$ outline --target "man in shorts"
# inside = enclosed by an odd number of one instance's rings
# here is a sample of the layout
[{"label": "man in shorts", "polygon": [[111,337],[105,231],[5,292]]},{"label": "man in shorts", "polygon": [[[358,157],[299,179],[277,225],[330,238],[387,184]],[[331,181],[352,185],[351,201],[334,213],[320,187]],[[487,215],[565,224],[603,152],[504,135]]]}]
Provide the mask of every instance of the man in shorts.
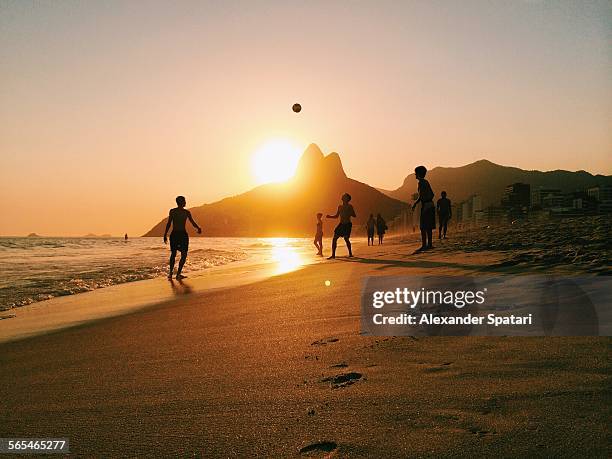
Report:
[{"label": "man in shorts", "polygon": [[168,219],[164,235],[164,243],[167,243],[168,238],[167,235],[172,224],[172,231],[170,235],[170,245],[171,253],[169,263],[170,265],[169,270],[168,279],[172,279],[176,254],[177,250],[181,252],[176,278],[179,280],[185,278],[182,274],[183,267],[187,258],[189,239],[185,226],[187,218],[201,235],[202,230],[193,219],[189,210],[185,210],[186,200],[183,196],[176,197],[177,208],[170,209]]},{"label": "man in shorts", "polygon": [[349,257],[353,257],[351,248],[350,237],[352,226],[351,217],[356,217],[356,216],[353,206],[349,203],[352,197],[346,192],[342,197],[342,204],[339,206],[335,215],[328,215],[325,217],[334,219],[340,217],[340,222],[335,229],[332,244],[332,254],[328,259],[335,259],[335,255],[337,246],[337,241],[341,236],[345,240],[349,253]]}]

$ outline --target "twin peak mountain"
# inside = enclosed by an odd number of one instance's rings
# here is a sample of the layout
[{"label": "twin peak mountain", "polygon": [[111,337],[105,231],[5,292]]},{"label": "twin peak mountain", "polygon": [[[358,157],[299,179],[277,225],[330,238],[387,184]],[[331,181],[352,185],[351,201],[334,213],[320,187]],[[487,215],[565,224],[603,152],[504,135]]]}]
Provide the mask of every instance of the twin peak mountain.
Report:
[{"label": "twin peak mountain", "polygon": [[[357,216],[354,220],[354,227],[364,226],[369,215],[380,213],[387,219],[392,218],[408,208],[408,204],[385,194],[369,185],[347,177],[339,155],[335,152],[325,156],[317,145],[311,143],[303,153],[293,178],[286,182],[262,185],[242,194],[190,209],[194,218],[203,229],[203,234],[207,236],[230,237],[293,237],[314,235],[316,228],[316,215],[319,211],[324,214],[334,214],[341,203],[341,195],[346,192],[350,194]],[[162,236],[168,219],[164,219],[154,226],[145,236]],[[324,235],[330,236],[338,220],[324,220]]]}]

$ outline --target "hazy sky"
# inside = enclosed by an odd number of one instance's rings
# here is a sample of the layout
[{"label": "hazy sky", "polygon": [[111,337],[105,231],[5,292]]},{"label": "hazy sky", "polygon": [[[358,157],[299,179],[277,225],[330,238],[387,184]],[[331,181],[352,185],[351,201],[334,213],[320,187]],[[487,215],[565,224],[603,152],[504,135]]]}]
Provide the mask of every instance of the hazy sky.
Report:
[{"label": "hazy sky", "polygon": [[[303,147],[314,141],[326,152],[339,151],[348,175],[379,187],[396,188],[416,164],[459,166],[481,158],[529,169],[583,169],[596,173],[612,174],[612,7],[610,2],[484,1],[241,1],[118,1],[0,1],[0,234],[82,235],[88,232],[142,234],[167,212],[177,194],[185,194],[191,206],[246,191],[257,183],[249,160],[259,144],[282,137]],[[289,109],[296,100],[304,106],[299,116]]]}]

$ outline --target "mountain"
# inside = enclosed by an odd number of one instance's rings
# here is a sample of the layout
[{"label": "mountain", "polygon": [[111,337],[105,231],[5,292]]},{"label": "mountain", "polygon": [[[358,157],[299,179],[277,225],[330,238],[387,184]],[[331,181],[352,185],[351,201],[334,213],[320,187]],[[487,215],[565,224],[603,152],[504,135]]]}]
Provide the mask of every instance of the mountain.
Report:
[{"label": "mountain", "polygon": [[[388,221],[408,207],[406,203],[389,197],[372,187],[361,182],[348,178],[343,168],[340,157],[336,152],[325,156],[316,144],[310,144],[300,159],[294,178],[286,182],[262,185],[242,194],[190,209],[194,218],[202,228],[205,236],[279,237],[286,236],[314,236],[316,228],[316,213],[334,214],[341,201],[341,195],[346,192],[350,193],[357,216],[354,220],[354,231],[361,232],[370,213],[381,213]],[[162,236],[167,219],[163,219],[143,236]],[[324,218],[324,232],[326,236],[331,235],[338,220],[328,220]],[[192,228],[187,223],[189,234],[195,234]]]},{"label": "mountain", "polygon": [[[501,166],[486,160],[482,160],[460,167],[437,167],[428,172],[426,177],[430,183],[438,199],[442,190],[447,191],[449,198],[457,204],[474,194],[481,194],[483,207],[498,204],[501,200],[506,186],[513,183],[520,182],[530,184],[533,189],[537,187],[556,188],[564,192],[572,192],[600,184],[612,185],[612,176],[594,175],[584,171],[573,172],[561,170],[550,171],[546,172],[525,170],[514,167]],[[380,190],[389,196],[407,202],[412,201],[412,195],[416,192],[417,184],[414,174],[410,174],[405,179],[401,187],[391,191]]]}]

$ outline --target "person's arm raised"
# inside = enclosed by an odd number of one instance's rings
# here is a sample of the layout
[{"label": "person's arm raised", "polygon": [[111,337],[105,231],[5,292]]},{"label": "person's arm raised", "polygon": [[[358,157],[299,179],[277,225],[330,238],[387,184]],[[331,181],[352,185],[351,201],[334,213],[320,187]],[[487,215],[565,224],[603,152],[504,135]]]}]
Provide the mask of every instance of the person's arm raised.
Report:
[{"label": "person's arm raised", "polygon": [[338,217],[340,213],[340,208],[339,206],[335,215],[326,215],[326,218],[331,219],[333,219],[338,218]]}]

